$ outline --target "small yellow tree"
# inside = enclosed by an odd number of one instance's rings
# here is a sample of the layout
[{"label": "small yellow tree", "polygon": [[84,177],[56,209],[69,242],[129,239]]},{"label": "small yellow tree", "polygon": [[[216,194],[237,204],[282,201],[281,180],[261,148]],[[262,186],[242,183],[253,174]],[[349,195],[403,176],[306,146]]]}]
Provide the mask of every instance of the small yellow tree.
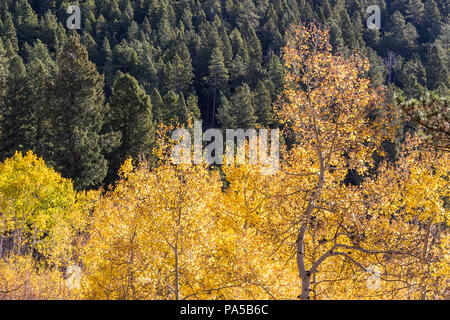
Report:
[{"label": "small yellow tree", "polygon": [[97,299],[180,299],[214,297],[221,290],[220,277],[214,272],[217,258],[216,246],[221,240],[217,228],[218,218],[218,206],[222,183],[218,174],[208,170],[207,166],[173,165],[164,150],[170,149],[161,141],[159,154],[161,161],[156,167],[150,167],[144,162],[134,169],[130,158],[123,166],[120,173],[121,179],[112,191],[108,192],[101,200],[93,215],[91,237],[85,249],[84,262],[88,272],[84,281],[85,297]]},{"label": "small yellow tree", "polygon": [[42,159],[35,156],[31,151],[24,156],[20,152],[0,164],[0,260],[0,293],[4,293],[4,298],[54,298],[61,297],[66,290],[65,284],[61,283],[63,274],[56,270],[64,270],[68,265],[77,261],[76,239],[80,237],[85,225],[86,219],[89,212],[90,200],[94,194],[77,193],[74,189],[71,181],[63,178],[51,168],[47,167]]}]

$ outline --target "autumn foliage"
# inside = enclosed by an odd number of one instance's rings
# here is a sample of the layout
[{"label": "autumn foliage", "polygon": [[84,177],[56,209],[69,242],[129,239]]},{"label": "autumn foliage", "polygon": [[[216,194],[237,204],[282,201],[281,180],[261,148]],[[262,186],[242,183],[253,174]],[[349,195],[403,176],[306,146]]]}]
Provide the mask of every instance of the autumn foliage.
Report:
[{"label": "autumn foliage", "polygon": [[[431,148],[418,137],[406,135],[403,147],[395,162],[385,157],[384,144],[394,138],[396,113],[383,99],[383,89],[372,85],[367,75],[368,61],[356,53],[343,57],[332,52],[327,31],[301,26],[293,29],[283,54],[286,72],[284,90],[274,111],[289,143],[284,149],[279,171],[271,176],[262,176],[258,165],[225,165],[213,168],[205,165],[174,165],[169,157],[172,144],[161,137],[156,152],[158,163],[127,159],[120,171],[120,180],[109,189],[87,194],[74,191],[72,184],[30,153],[25,156],[17,154],[0,165],[0,297],[8,299],[32,298],[139,299],[441,299],[448,297],[449,263],[448,201],[450,194],[448,183],[450,164],[448,153]],[[74,285],[67,271],[73,264],[81,268],[80,285]],[[349,172],[358,175],[359,181],[350,181]]]}]

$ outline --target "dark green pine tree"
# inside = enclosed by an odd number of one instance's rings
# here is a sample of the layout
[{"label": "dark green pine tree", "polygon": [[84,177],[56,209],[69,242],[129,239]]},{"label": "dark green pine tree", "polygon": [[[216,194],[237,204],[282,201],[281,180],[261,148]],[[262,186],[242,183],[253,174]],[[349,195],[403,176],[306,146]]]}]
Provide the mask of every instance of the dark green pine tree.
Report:
[{"label": "dark green pine tree", "polygon": [[[186,101],[183,94],[181,93],[178,94],[171,90],[163,97],[162,110],[157,113],[162,113],[162,122],[170,122],[178,124],[187,124],[189,120],[192,120],[195,116],[194,112],[196,112],[195,108],[193,112],[189,110],[189,106]],[[189,102],[192,103],[192,101]]]},{"label": "dark green pine tree", "polygon": [[150,98],[140,86],[137,80],[129,74],[124,74],[119,71],[116,75],[112,90],[107,120],[105,126],[107,132],[115,132],[119,133],[121,138],[119,147],[107,155],[109,163],[108,182],[115,177],[118,170],[125,160],[130,157],[136,160],[141,157],[147,157],[151,155],[154,144],[155,136],[155,131],[153,122],[152,107]]},{"label": "dark green pine tree", "polygon": [[332,9],[330,4],[328,0],[321,0],[321,7],[323,11],[324,17],[328,19],[329,18],[331,17],[332,13]]},{"label": "dark green pine tree", "polygon": [[258,123],[264,126],[270,126],[272,122],[273,117],[272,116],[272,106],[271,108],[272,103],[270,93],[263,82],[260,81],[254,93],[254,98],[255,114],[258,119]]},{"label": "dark green pine tree", "polygon": [[218,91],[225,90],[227,86],[227,82],[229,78],[227,69],[225,66],[224,59],[222,54],[218,48],[215,48],[212,52],[209,64],[209,73],[207,81],[209,85],[212,90],[212,116],[211,123],[214,128],[216,111],[216,107],[218,96]]},{"label": "dark green pine tree", "polygon": [[13,20],[10,12],[6,10],[6,12],[2,18],[1,24],[0,35],[2,39],[5,43],[8,41],[12,44],[13,48],[17,51],[19,49],[17,35]]},{"label": "dark green pine tree", "polygon": [[387,30],[383,42],[382,48],[386,52],[390,50],[397,52],[406,57],[409,57],[417,48],[417,40],[418,36],[416,28],[410,23],[406,23],[405,19],[400,12],[396,11],[390,16],[390,20],[387,26]]},{"label": "dark green pine tree", "polygon": [[17,0],[17,11],[16,15],[17,19],[17,30],[19,41],[24,42],[31,43],[36,35],[38,24],[38,19],[37,14],[33,10],[27,0]]},{"label": "dark green pine tree", "polygon": [[231,109],[232,109],[230,101],[227,99],[225,95],[221,94],[220,103],[217,114],[217,118],[221,128],[226,129],[231,129],[236,127],[235,122],[231,113]]},{"label": "dark green pine tree", "polygon": [[160,19],[157,27],[158,37],[159,42],[162,48],[165,48],[173,38],[173,31],[171,27],[169,22],[167,10],[164,8],[162,11],[162,16],[161,14]]},{"label": "dark green pine tree", "polygon": [[257,119],[255,115],[254,105],[253,104],[252,93],[249,86],[245,83],[236,89],[236,91],[232,97],[230,102],[231,104],[230,114],[234,120],[235,128],[247,129],[250,128],[255,128]]},{"label": "dark green pine tree", "polygon": [[168,69],[168,75],[169,83],[168,87],[176,92],[184,92],[189,89],[192,83],[194,76],[192,71],[192,67],[190,58],[183,60],[176,54],[174,58],[172,63]]},{"label": "dark green pine tree", "polygon": [[164,120],[164,111],[163,113],[164,107],[164,103],[159,91],[156,87],[152,91],[151,96],[153,115],[153,119],[154,119],[156,123],[160,122]]},{"label": "dark green pine tree", "polygon": [[189,30],[193,28],[192,20],[193,16],[190,6],[187,4],[186,4],[183,10],[182,17],[181,15],[181,20],[186,28],[187,29]]},{"label": "dark green pine tree", "polygon": [[178,103],[178,107],[176,112],[177,116],[177,118],[180,124],[186,124],[193,119],[193,114],[189,111],[183,94],[179,92]]},{"label": "dark green pine tree", "polygon": [[262,48],[261,43],[255,31],[251,26],[252,25],[247,25],[245,34],[246,42],[248,49],[250,60],[255,64],[260,65],[260,64],[262,60]]},{"label": "dark green pine tree", "polygon": [[201,120],[201,112],[198,106],[198,97],[194,94],[190,94],[186,100],[187,108],[193,117],[194,120]]},{"label": "dark green pine tree", "polygon": [[102,44],[99,54],[99,58],[101,62],[99,71],[102,71],[105,76],[105,83],[108,89],[112,86],[112,81],[114,69],[113,58],[113,53],[111,49],[109,40],[105,37]]},{"label": "dark green pine tree", "polygon": [[180,117],[179,110],[179,96],[173,91],[169,91],[163,98],[163,102],[162,117],[164,122],[170,122],[174,121],[176,122],[180,122],[179,115]]},{"label": "dark green pine tree", "polygon": [[408,97],[417,98],[421,97],[425,92],[425,87],[427,82],[426,77],[426,71],[422,64],[418,55],[415,55],[412,59],[404,63],[397,77],[398,82],[402,83],[403,87],[403,91]]},{"label": "dark green pine tree", "polygon": [[420,27],[421,33],[427,42],[432,42],[439,34],[441,30],[442,26],[442,17],[439,11],[439,8],[434,0],[428,0],[424,6],[424,14],[425,20],[424,18],[422,24]]},{"label": "dark green pine tree", "polygon": [[120,44],[115,47],[114,53],[114,57],[113,62],[115,70],[120,70],[125,73],[135,74],[138,70],[139,59],[136,50],[129,45],[124,39]]},{"label": "dark green pine tree", "polygon": [[448,72],[447,67],[444,61],[443,52],[442,54],[443,49],[440,48],[438,44],[433,44],[429,50],[428,55],[427,72],[428,88],[431,90],[435,90],[441,87],[448,88],[449,84],[449,76]]},{"label": "dark green pine tree", "polygon": [[276,24],[278,18],[274,10],[272,5],[270,5],[268,11],[266,15],[266,22],[265,22],[261,32],[261,43],[264,50],[274,50],[275,52],[279,52],[282,45],[282,36]]},{"label": "dark green pine tree", "polygon": [[219,35],[221,42],[221,47],[220,49],[224,59],[225,66],[228,68],[231,66],[233,58],[233,51],[230,40],[225,28],[223,26],[219,31]]},{"label": "dark green pine tree", "polygon": [[270,57],[266,67],[267,69],[270,81],[265,84],[271,95],[272,102],[279,97],[277,96],[282,92],[284,83],[284,70],[283,65],[279,57],[273,54]]},{"label": "dark green pine tree", "polygon": [[[2,103],[3,99],[4,92],[6,84],[7,72],[8,71],[7,64],[7,59],[6,50],[3,42],[1,38],[0,39],[0,104]],[[0,129],[0,135],[1,133],[1,127]],[[0,116],[1,118],[1,113]]]},{"label": "dark green pine tree", "polygon": [[104,120],[106,108],[104,104],[103,87],[104,83],[103,77],[99,75],[94,64],[89,61],[87,50],[80,42],[79,36],[73,34],[67,40],[57,57],[56,62],[58,71],[53,74],[51,83],[49,87],[47,103],[50,115],[51,134],[44,138],[47,148],[44,154],[44,159],[65,177],[73,179],[75,185],[78,189],[98,187],[107,174],[107,162],[103,155],[103,151],[109,148],[113,142],[110,135],[100,135]]},{"label": "dark green pine tree", "polygon": [[34,44],[32,47],[27,48],[27,54],[28,60],[27,69],[28,87],[32,97],[32,102],[36,124],[36,144],[35,151],[38,155],[42,156],[47,148],[45,145],[45,137],[51,135],[51,127],[48,120],[53,116],[49,113],[52,111],[47,109],[47,101],[48,97],[47,92],[47,87],[50,82],[51,74],[55,72],[56,68],[55,62],[50,55],[46,46],[38,40]]},{"label": "dark green pine tree", "polygon": [[244,41],[240,32],[235,28],[230,34],[230,41],[233,49],[234,55],[232,66],[230,70],[230,81],[232,88],[234,88],[240,85],[244,82],[246,77],[248,73],[248,64],[249,58],[247,49],[244,45]]},{"label": "dark green pine tree", "polygon": [[306,21],[313,21],[316,17],[313,10],[308,2],[307,4],[306,2],[305,9],[303,16],[303,20]]},{"label": "dark green pine tree", "polygon": [[5,88],[3,96],[0,102],[0,125],[1,129],[0,150],[0,157],[2,161],[6,158],[14,155],[15,151],[27,152],[29,150],[35,151],[36,139],[36,120],[32,102],[33,98],[28,86],[26,68],[21,58],[13,49],[9,41],[7,52],[8,60],[6,64],[8,69],[5,84]]},{"label": "dark green pine tree", "polygon": [[[413,25],[418,26],[421,22],[424,16],[424,5],[421,0],[409,0],[406,5],[405,14],[406,12],[405,18],[413,24]],[[429,17],[426,18],[429,19]]]},{"label": "dark green pine tree", "polygon": [[363,25],[361,16],[359,12],[355,12],[352,17],[353,24],[355,31],[355,38],[356,44],[358,48],[363,48],[364,46],[363,34],[364,30],[365,27]]},{"label": "dark green pine tree", "polygon": [[32,46],[27,45],[26,43],[25,48],[25,54],[26,60],[29,63],[35,60],[39,60],[45,65],[49,72],[51,70],[56,70],[55,62],[52,57],[47,47],[43,42],[38,39],[34,42]]},{"label": "dark green pine tree", "polygon": [[58,22],[57,18],[52,12],[48,11],[40,20],[39,27],[40,40],[45,43],[48,47],[51,52],[56,51],[61,49],[61,45],[66,41],[66,29],[62,23]]},{"label": "dark green pine tree", "polygon": [[341,23],[342,33],[345,45],[349,48],[356,48],[357,43],[356,41],[355,30],[350,18],[346,10],[341,11]]},{"label": "dark green pine tree", "polygon": [[330,30],[330,41],[333,46],[337,51],[341,50],[345,43],[342,34],[342,30],[334,19],[330,19],[330,21],[328,22]]}]

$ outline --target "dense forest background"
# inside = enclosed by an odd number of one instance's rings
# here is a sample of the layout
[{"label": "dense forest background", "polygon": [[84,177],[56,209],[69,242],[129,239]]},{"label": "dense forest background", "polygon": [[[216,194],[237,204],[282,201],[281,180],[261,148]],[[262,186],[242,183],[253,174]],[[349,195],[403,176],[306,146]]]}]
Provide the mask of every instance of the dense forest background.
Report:
[{"label": "dense forest background", "polygon": [[[32,150],[64,176],[73,179],[77,188],[94,188],[114,180],[117,170],[126,158],[149,155],[153,146],[155,127],[158,122],[174,120],[184,124],[190,119],[203,119],[205,127],[248,128],[258,126],[277,126],[271,108],[283,89],[283,65],[280,55],[288,36],[287,31],[292,24],[315,21],[330,29],[332,49],[345,55],[357,49],[370,59],[372,82],[389,85],[391,92],[400,91],[407,98],[418,98],[428,91],[434,91],[441,96],[447,96],[449,85],[449,35],[448,2],[444,0],[404,0],[382,1],[348,0],[209,0],[205,1],[137,0],[98,0],[76,1],[34,0],[3,0],[0,4],[0,161],[12,156],[16,150],[23,151]],[[75,32],[66,28],[67,8],[71,3],[81,6],[82,28]],[[371,30],[366,27],[367,7],[375,4],[381,7],[381,30]]]}]

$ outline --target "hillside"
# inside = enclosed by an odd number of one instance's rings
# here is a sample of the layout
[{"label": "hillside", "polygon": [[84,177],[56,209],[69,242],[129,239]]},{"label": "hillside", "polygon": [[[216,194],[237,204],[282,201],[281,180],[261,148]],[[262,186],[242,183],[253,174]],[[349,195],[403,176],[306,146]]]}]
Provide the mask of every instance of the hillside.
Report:
[{"label": "hillside", "polygon": [[[96,0],[76,1],[36,0],[0,0],[0,299],[173,300],[296,300],[365,299],[444,300],[449,298],[450,200],[449,16],[447,0],[273,0]],[[380,9],[381,29],[369,28],[367,7],[375,5]],[[189,303],[179,315],[205,309],[189,309]],[[170,304],[168,314],[180,311]]]}]

